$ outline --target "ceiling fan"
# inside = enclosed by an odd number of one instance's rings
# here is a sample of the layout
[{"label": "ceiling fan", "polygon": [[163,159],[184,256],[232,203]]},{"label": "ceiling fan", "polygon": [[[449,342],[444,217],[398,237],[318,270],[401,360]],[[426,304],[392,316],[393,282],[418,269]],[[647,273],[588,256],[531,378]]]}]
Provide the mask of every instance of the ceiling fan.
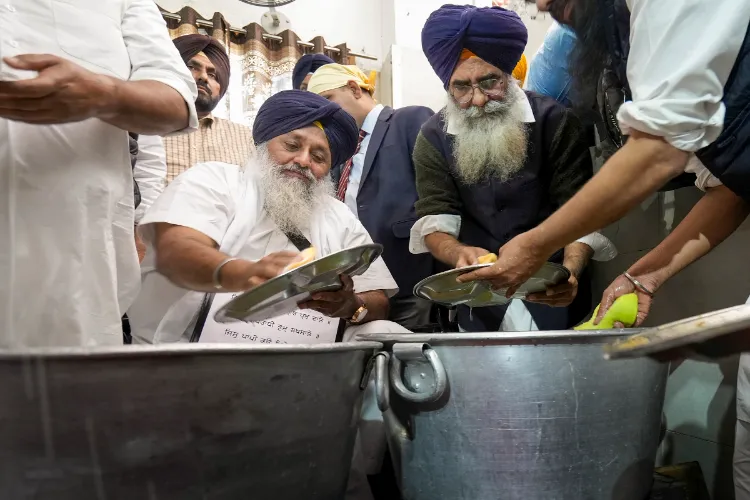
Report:
[{"label": "ceiling fan", "polygon": [[279,12],[274,8],[289,4],[296,0],[239,0],[242,2],[250,5],[269,8],[269,11],[263,14],[261,18],[261,25],[267,33],[276,35],[286,30],[291,28],[291,24],[287,16]]}]

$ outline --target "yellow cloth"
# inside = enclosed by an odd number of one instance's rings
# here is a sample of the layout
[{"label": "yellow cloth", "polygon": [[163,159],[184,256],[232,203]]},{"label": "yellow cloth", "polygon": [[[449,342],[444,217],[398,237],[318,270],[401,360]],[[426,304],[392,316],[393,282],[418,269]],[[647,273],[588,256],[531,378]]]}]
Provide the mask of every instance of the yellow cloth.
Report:
[{"label": "yellow cloth", "polygon": [[523,86],[526,78],[528,67],[526,56],[522,55],[518,63],[514,69],[512,73],[513,78],[519,81],[521,86]]},{"label": "yellow cloth", "polygon": [[375,82],[376,72],[371,72],[369,77],[361,70],[357,66],[351,65],[334,64],[326,64],[314,72],[308,83],[307,90],[314,93],[318,94],[346,86],[349,81],[354,81],[361,88],[373,93],[375,87]]}]

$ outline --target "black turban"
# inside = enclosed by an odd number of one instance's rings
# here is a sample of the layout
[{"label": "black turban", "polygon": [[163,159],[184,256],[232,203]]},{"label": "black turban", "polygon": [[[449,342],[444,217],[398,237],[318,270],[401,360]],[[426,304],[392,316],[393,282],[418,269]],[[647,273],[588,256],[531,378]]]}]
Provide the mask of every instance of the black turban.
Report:
[{"label": "black turban", "polygon": [[527,42],[527,30],[517,13],[498,7],[479,8],[467,5],[444,5],[429,16],[422,30],[422,48],[432,67],[447,89],[451,77],[465,49],[506,73],[511,74],[521,57]]},{"label": "black turban", "polygon": [[259,110],[255,119],[252,130],[253,138],[256,144],[262,144],[276,137],[298,129],[314,125],[316,121],[321,125],[326,135],[330,149],[333,167],[341,164],[354,155],[359,135],[359,131],[355,120],[337,104],[311,92],[296,90],[288,90],[276,93],[266,100]]},{"label": "black turban", "polygon": [[334,60],[322,54],[305,54],[297,62],[294,68],[292,78],[293,88],[299,90],[305,78],[308,74],[313,73],[323,65],[335,63]]},{"label": "black turban", "polygon": [[216,77],[220,87],[220,94],[219,98],[223,97],[228,88],[230,73],[230,65],[229,58],[223,45],[216,39],[207,35],[197,34],[190,34],[175,38],[173,42],[179,51],[182,58],[186,63],[202,51],[216,68]]}]

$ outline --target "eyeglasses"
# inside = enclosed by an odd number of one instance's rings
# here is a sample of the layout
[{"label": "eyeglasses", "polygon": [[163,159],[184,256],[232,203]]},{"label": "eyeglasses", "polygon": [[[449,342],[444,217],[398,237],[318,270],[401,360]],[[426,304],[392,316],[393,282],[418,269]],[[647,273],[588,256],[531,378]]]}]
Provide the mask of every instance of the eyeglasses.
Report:
[{"label": "eyeglasses", "polygon": [[463,105],[467,104],[473,100],[475,88],[484,94],[487,98],[491,100],[499,98],[505,93],[503,87],[505,80],[501,78],[489,78],[481,81],[476,84],[451,84],[451,95],[459,104]]}]

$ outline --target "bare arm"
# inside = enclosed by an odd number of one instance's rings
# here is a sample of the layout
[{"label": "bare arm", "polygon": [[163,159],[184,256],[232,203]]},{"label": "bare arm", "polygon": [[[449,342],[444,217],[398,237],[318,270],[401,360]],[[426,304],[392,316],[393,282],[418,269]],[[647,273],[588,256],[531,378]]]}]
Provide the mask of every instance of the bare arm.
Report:
[{"label": "bare arm", "polygon": [[544,250],[544,254],[550,255],[570,242],[602,228],[620,219],[631,209],[651,194],[655,192],[669,180],[682,172],[688,159],[688,153],[676,149],[661,138],[634,131],[627,142],[581,190],[545,221],[530,232],[533,243]]},{"label": "bare arm", "polygon": [[589,261],[594,252],[590,246],[586,244],[578,242],[574,242],[566,246],[564,250],[564,257],[563,264],[576,278],[579,278]]},{"label": "bare arm", "polygon": [[489,253],[488,250],[477,247],[473,247],[462,244],[456,238],[449,234],[440,232],[434,232],[424,237],[425,244],[434,257],[445,264],[456,268],[476,264],[476,259]]},{"label": "bare arm", "polygon": [[[217,244],[212,239],[200,232],[186,227],[163,223],[156,223],[155,230],[156,267],[158,271],[176,285],[191,290],[209,292],[216,292],[213,282],[213,274],[218,265],[229,257],[217,249]],[[227,263],[220,271],[219,280],[224,292],[244,291],[277,275],[295,258],[296,254],[289,252],[279,252],[269,255],[256,262],[238,260]]]},{"label": "bare arm", "polygon": [[121,129],[145,135],[165,135],[188,127],[189,121],[189,106],[177,90],[163,83],[155,81],[125,81],[101,75],[103,86],[99,117],[103,121]]},{"label": "bare arm", "polygon": [[672,233],[655,248],[628,269],[631,275],[640,275],[653,273],[661,284],[709,252],[734,232],[750,213],[750,205],[725,186],[720,186],[709,189]]},{"label": "bare arm", "polygon": [[[368,312],[362,323],[378,320],[385,320],[388,318],[390,305],[387,295],[381,290],[375,290],[356,294],[360,301],[361,301],[367,306]],[[353,316],[355,310],[349,317]]]},{"label": "bare arm", "polygon": [[[750,205],[724,186],[718,186],[709,190],[671,234],[656,247],[629,268],[628,273],[636,279],[650,292],[654,293],[670,278],[709,252],[736,230],[750,212]],[[651,295],[638,288],[622,274],[614,280],[603,293],[600,310],[594,323],[598,323],[617,298],[628,293],[636,293],[638,297],[638,314],[635,326],[642,324],[649,314],[652,301]]]}]

